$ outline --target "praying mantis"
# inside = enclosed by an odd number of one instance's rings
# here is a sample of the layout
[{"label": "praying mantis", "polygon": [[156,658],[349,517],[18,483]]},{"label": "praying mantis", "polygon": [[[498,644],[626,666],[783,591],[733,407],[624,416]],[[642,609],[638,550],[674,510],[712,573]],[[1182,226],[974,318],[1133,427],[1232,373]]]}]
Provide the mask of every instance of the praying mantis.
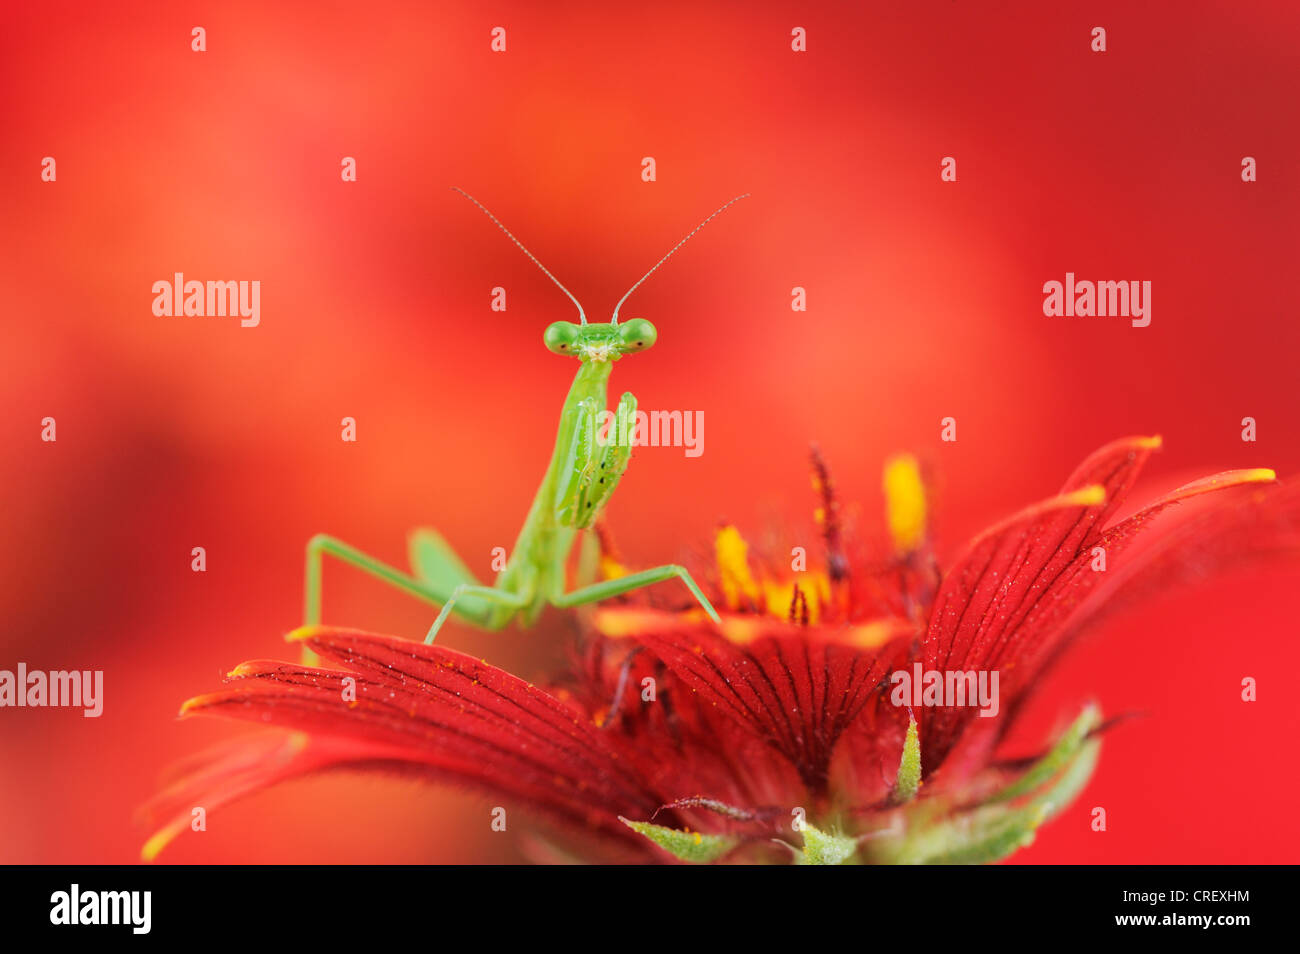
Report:
[{"label": "praying mantis", "polygon": [[[626,299],[697,232],[747,193],[725,203],[691,231],[632,286],[615,307],[609,323],[589,323],[577,298],[485,207],[462,189],[454,188],[489,217],[578,308],[579,322],[557,321],[547,327],[542,338],[549,351],[579,359],[579,368],[563,406],[552,458],[507,561],[491,586],[482,585],[437,531],[418,529],[410,538],[410,574],[323,533],[310,538],[306,550],[304,626],[318,625],[321,617],[321,580],[323,556],[329,555],[415,597],[442,606],[423,642],[430,645],[451,614],[478,628],[497,631],[517,619],[523,627],[533,625],[547,604],[564,609],[597,602],[675,578],[680,579],[713,622],[721,622],[716,611],[684,566],[668,564],[566,590],[566,568],[578,533],[592,527],[626,470],[631,453],[630,442],[603,441],[597,419],[606,408],[606,390],[613,364],[626,355],[650,349],[658,338],[653,323],[638,317],[619,323],[619,312]],[[636,397],[625,391],[618,404],[615,421],[629,420],[636,410]]]}]

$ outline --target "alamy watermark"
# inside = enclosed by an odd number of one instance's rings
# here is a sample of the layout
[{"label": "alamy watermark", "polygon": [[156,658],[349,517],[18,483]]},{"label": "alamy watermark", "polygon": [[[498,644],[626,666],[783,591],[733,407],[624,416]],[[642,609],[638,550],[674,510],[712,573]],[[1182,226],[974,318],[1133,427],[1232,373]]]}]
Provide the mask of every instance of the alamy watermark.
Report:
[{"label": "alamy watermark", "polygon": [[103,714],[103,670],[63,671],[28,670],[26,664],[19,662],[16,671],[0,670],[0,707],[82,707],[86,718],[97,718]]},{"label": "alamy watermark", "polygon": [[185,280],[183,273],[176,272],[171,281],[159,280],[153,283],[152,290],[155,296],[152,307],[153,314],[160,317],[240,317],[240,327],[256,327],[260,321],[260,280],[212,281]]},{"label": "alamy watermark", "polygon": [[916,662],[912,671],[898,670],[891,674],[890,681],[894,686],[890,698],[894,706],[939,707],[979,707],[981,717],[995,717],[999,711],[999,672],[995,670],[942,671],[936,670],[924,670],[921,662]]},{"label": "alamy watermark", "polygon": [[703,411],[658,410],[647,412],[639,409],[629,415],[623,407],[617,411],[603,410],[597,414],[596,441],[601,446],[621,446],[683,447],[685,457],[700,457],[704,449],[704,430]]},{"label": "alamy watermark", "polygon": [[1129,317],[1133,327],[1147,327],[1151,322],[1151,281],[1076,281],[1074,272],[1067,272],[1064,282],[1050,280],[1043,284],[1044,301],[1043,314],[1050,317],[1111,317]]},{"label": "alamy watermark", "polygon": [[116,891],[82,891],[79,884],[72,883],[69,891],[56,891],[51,894],[50,922],[54,925],[66,926],[87,925],[130,925],[134,934],[149,934],[151,929],[151,890]]}]

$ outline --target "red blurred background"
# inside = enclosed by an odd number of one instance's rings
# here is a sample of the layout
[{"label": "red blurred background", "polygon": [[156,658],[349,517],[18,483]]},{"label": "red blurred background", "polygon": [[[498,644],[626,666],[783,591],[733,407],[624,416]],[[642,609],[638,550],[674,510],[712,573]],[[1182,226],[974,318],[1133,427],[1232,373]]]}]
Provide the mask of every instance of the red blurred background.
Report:
[{"label": "red blurred background", "polygon": [[[248,728],[209,720],[174,721],[177,706],[243,659],[287,655],[280,636],[301,621],[302,544],[321,530],[401,564],[410,527],[436,525],[482,575],[492,547],[511,544],[543,470],[574,364],[543,350],[543,326],[573,316],[568,301],[449,185],[465,187],[497,213],[599,318],[692,225],[735,193],[753,192],[688,245],[623,310],[658,324],[656,350],[616,367],[612,389],[636,391],[643,407],[704,410],[705,454],[641,449],[607,515],[626,560],[646,566],[683,557],[725,517],[758,538],[768,526],[811,527],[806,445],[819,440],[864,529],[879,526],[879,464],[889,452],[914,449],[937,476],[934,525],[948,555],[984,524],[1054,491],[1080,458],[1114,436],[1161,432],[1167,443],[1136,493],[1145,499],[1198,474],[1245,465],[1300,472],[1296,332],[1290,290],[1300,219],[1300,130],[1294,121],[1300,10],[1288,3],[1090,4],[1087,13],[1045,4],[819,4],[492,5],[374,3],[276,7],[258,3],[6,5],[0,37],[3,108],[3,497],[0,667],[105,669],[104,717],[57,709],[0,711],[0,862],[122,862],[136,858],[144,834],[130,818],[172,760]],[[1242,570],[1195,589],[1162,595],[1076,647],[1028,715],[1037,738],[1092,695],[1109,711],[1148,712],[1109,735],[1092,785],[1019,861],[1295,861],[1294,673],[1299,671],[1294,567]],[[215,813],[162,856],[176,862],[515,860],[519,838],[489,832],[487,796],[338,774],[282,786]],[[1044,318],[1041,285],[1071,270],[1081,278],[1152,280],[1153,323],[1143,330],[1117,319]],[[325,621],[418,637],[431,610],[334,563],[326,569]],[[153,316],[151,284],[178,270],[193,278],[261,280],[262,323]],[[537,630],[484,636],[453,624],[444,640],[532,678],[560,659],[571,621],[551,611]],[[1262,680],[1257,704],[1238,700],[1243,675]],[[940,443],[939,419],[957,417],[959,441]],[[1109,831],[1089,831],[1091,806],[1107,807]],[[190,572],[191,547],[207,547],[208,572]],[[359,442],[340,441],[341,417],[357,418]],[[494,285],[508,288],[508,312],[488,309]],[[940,182],[941,157],[957,158],[958,182]],[[1259,182],[1240,181],[1244,155],[1258,158]],[[57,418],[58,443],[40,442],[42,417]],[[490,29],[507,28],[507,53],[489,51]],[[357,158],[358,182],[340,181],[341,157]],[[808,313],[790,311],[794,285],[808,289]],[[57,158],[57,183],[40,181],[41,157]],[[1089,50],[1094,25],[1107,27],[1108,52]],[[791,27],[807,28],[808,52],[791,52]],[[657,158],[658,182],[641,182],[641,157]],[[1259,421],[1258,443],[1241,442],[1242,417]],[[191,27],[207,29],[207,53],[190,51]]]}]

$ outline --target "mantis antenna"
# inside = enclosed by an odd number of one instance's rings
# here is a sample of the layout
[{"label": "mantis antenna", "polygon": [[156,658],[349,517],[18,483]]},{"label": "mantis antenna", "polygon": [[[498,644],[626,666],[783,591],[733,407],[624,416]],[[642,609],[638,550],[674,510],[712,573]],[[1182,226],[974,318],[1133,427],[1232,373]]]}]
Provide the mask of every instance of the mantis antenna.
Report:
[{"label": "mantis antenna", "polygon": [[473,203],[493,221],[531,261],[539,267],[570,299],[578,309],[580,318],[580,323],[584,325],[587,323],[584,310],[578,301],[568,290],[495,216],[485,206],[472,196],[458,187],[451,187],[456,191]]},{"label": "mantis antenna", "polygon": [[674,253],[713,219],[735,203],[751,195],[747,192],[732,199],[716,210],[680,241],[644,275],[633,285],[618,303],[614,310],[611,324],[617,325],[619,311],[622,305],[633,292]]}]

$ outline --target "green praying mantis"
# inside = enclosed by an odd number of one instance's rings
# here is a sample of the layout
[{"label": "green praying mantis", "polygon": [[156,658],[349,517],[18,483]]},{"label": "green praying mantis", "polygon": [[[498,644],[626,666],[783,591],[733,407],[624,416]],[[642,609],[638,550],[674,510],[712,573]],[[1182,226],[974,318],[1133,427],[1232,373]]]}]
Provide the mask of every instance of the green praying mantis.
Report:
[{"label": "green praying mantis", "polygon": [[[632,442],[603,440],[597,419],[606,408],[606,390],[613,364],[626,355],[650,349],[657,340],[657,331],[650,321],[636,317],[619,324],[619,311],[627,298],[697,232],[747,193],[728,201],[691,231],[630,288],[616,306],[609,323],[588,323],[580,302],[488,209],[463,190],[454,189],[482,210],[578,308],[579,324],[560,320],[547,326],[542,340],[551,352],[578,358],[579,368],[563,406],[552,458],[504,568],[490,587],[479,582],[447,542],[435,530],[418,529],[410,539],[411,575],[330,536],[319,533],[306,544],[305,626],[320,623],[322,562],[325,553],[417,598],[442,607],[423,641],[430,645],[451,614],[478,628],[497,631],[517,618],[524,627],[533,624],[547,604],[565,609],[597,602],[677,577],[714,622],[721,622],[716,611],[684,566],[668,564],[566,591],[566,567],[579,532],[591,528],[612,495],[628,465]],[[620,399],[614,420],[624,422],[636,412],[636,398],[628,391]]]}]

